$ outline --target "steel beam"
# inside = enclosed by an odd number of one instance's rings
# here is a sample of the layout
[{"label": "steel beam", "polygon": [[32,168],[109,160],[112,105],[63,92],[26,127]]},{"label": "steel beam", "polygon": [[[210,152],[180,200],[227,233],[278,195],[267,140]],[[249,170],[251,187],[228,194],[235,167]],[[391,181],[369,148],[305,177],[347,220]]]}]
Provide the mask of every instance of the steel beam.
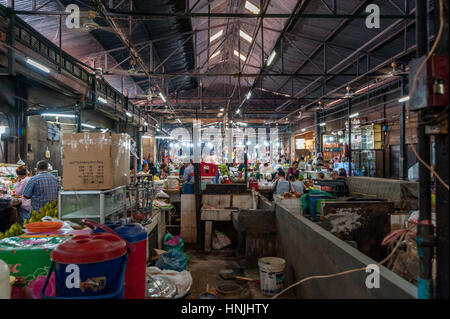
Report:
[{"label": "steel beam", "polygon": [[[113,18],[125,18],[132,17],[136,20],[157,20],[171,18],[185,19],[200,18],[215,18],[219,19],[232,18],[244,18],[248,19],[271,18],[289,18],[292,14],[282,13],[278,14],[272,13],[257,14],[237,13],[193,13],[177,12],[173,13],[155,12],[140,12],[120,11],[111,9],[105,12],[105,16]],[[294,15],[295,18],[322,19],[349,19],[354,20],[367,18],[367,14],[310,14],[303,13]],[[67,16],[69,14],[64,11],[39,11],[19,10],[15,10],[14,13],[20,15],[44,15],[49,16],[62,15]],[[380,14],[380,19],[414,19],[414,15],[387,14]]]}]

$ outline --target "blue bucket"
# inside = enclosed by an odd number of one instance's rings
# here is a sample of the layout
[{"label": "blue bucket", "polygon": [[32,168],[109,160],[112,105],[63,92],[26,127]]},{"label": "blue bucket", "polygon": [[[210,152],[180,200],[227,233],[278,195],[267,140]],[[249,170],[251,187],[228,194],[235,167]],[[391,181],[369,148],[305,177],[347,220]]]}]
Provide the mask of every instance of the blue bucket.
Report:
[{"label": "blue bucket", "polygon": [[309,212],[311,216],[312,219],[316,219],[317,217],[316,205],[318,200],[322,199],[326,199],[330,198],[329,196],[321,195],[310,194],[309,197]]},{"label": "blue bucket", "polygon": [[124,292],[124,282],[126,266],[128,259],[127,251],[125,241],[112,234],[94,234],[77,236],[59,246],[51,253],[52,265],[41,293],[41,298],[49,298],[44,293],[53,269],[55,269],[56,293],[56,299],[96,299],[115,298],[122,299]]},{"label": "blue bucket", "polygon": [[182,194],[192,194],[196,193],[194,191],[194,184],[192,183],[188,183],[186,182],[182,184]]}]

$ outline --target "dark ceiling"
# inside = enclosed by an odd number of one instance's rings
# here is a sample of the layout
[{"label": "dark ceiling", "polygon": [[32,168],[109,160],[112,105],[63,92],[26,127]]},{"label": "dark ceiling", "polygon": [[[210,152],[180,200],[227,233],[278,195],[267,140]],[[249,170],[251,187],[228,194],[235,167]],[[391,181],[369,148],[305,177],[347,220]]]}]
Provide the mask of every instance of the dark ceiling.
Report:
[{"label": "dark ceiling", "polygon": [[[394,60],[401,69],[407,64],[413,53],[415,44],[414,19],[405,13],[414,14],[414,0],[348,0],[344,1],[322,0],[251,0],[267,17],[238,16],[238,14],[252,15],[245,7],[246,0],[191,0],[187,1],[165,0],[109,0],[102,0],[108,7],[108,17],[114,20],[136,49],[155,82],[163,89],[171,105],[187,118],[192,118],[197,110],[203,117],[222,118],[220,114],[250,120],[277,121],[300,110],[315,110],[318,100],[335,101],[345,94],[347,85],[354,92],[360,92],[366,85],[390,80],[386,77],[373,77],[374,73],[388,75],[392,69],[390,65]],[[120,91],[122,77],[134,103],[163,116],[164,102],[155,97],[150,104],[146,99],[133,95],[145,93],[150,84],[142,69],[137,65],[139,76],[125,73],[130,67],[130,53],[114,32],[99,30],[81,33],[71,33],[67,28],[64,32],[67,41],[65,50],[86,63],[91,62],[113,73],[106,79]],[[25,20],[51,40],[56,41],[55,30],[57,19],[53,16],[22,16]],[[101,1],[75,0],[54,0],[44,6],[46,11],[62,9],[61,5],[77,3],[84,12],[89,9],[102,10],[97,5]],[[382,16],[380,28],[368,29],[365,24],[365,10],[368,4],[378,4]],[[29,11],[30,1],[16,0],[16,7]],[[241,29],[252,38],[250,43],[239,36]],[[273,62],[267,67],[267,58],[273,51],[277,52]],[[109,26],[99,13],[95,21],[103,26]],[[222,35],[210,42],[210,37],[220,31]],[[253,97],[246,101],[245,96],[250,89]],[[235,55],[235,50],[241,51],[242,59]],[[242,110],[238,116],[234,113],[240,106]],[[46,0],[36,0],[37,4],[44,4]],[[149,16],[156,13],[165,17]],[[396,15],[385,19],[386,15]]]}]

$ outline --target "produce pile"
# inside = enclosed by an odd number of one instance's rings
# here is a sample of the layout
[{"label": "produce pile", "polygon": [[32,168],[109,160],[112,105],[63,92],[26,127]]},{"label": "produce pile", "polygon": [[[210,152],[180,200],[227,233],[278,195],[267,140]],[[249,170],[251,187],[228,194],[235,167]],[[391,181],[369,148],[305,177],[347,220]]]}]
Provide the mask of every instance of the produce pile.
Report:
[{"label": "produce pile", "polygon": [[[56,199],[54,202],[49,202],[43,207],[39,209],[39,213],[33,210],[31,216],[29,220],[28,219],[24,220],[24,224],[36,222],[40,222],[43,217],[47,216],[57,218],[58,214],[58,203]],[[14,223],[9,230],[5,231],[5,233],[0,232],[0,239],[19,236],[24,233],[22,229],[22,225],[19,223]]]},{"label": "produce pile", "polygon": [[4,234],[1,231],[0,234],[0,240],[5,238],[18,236],[24,233],[22,229],[22,226],[18,223],[16,223],[12,225],[9,230],[6,230]]},{"label": "produce pile", "polygon": [[39,209],[39,213],[33,210],[31,216],[30,220],[25,220],[24,223],[25,224],[36,222],[40,222],[41,221],[43,217],[47,216],[55,218],[59,217],[58,216],[58,202],[56,199],[55,201],[47,203],[45,206]]}]

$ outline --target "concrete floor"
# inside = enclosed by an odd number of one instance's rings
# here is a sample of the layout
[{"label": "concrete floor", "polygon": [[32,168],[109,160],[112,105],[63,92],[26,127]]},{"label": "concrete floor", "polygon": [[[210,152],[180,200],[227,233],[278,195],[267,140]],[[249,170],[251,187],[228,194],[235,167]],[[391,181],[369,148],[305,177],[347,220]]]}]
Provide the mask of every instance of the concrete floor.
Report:
[{"label": "concrete floor", "polygon": [[[235,249],[223,249],[219,251],[213,251],[209,253],[199,250],[186,249],[185,251],[191,258],[188,263],[187,269],[191,274],[193,279],[193,283],[190,291],[186,298],[189,299],[198,299],[201,294],[205,293],[207,284],[209,285],[210,289],[216,289],[218,298],[221,299],[269,299],[270,297],[263,294],[261,290],[259,281],[253,282],[246,282],[238,280],[223,280],[219,275],[220,270],[234,268],[243,268],[244,263],[244,259],[235,256]],[[227,288],[222,285],[233,285],[238,284],[243,287],[239,292],[226,294],[220,293],[221,288]],[[243,269],[242,276],[248,277],[254,279],[259,280],[259,270],[257,269]],[[295,299],[295,296],[292,291],[284,294],[282,298]]]}]

